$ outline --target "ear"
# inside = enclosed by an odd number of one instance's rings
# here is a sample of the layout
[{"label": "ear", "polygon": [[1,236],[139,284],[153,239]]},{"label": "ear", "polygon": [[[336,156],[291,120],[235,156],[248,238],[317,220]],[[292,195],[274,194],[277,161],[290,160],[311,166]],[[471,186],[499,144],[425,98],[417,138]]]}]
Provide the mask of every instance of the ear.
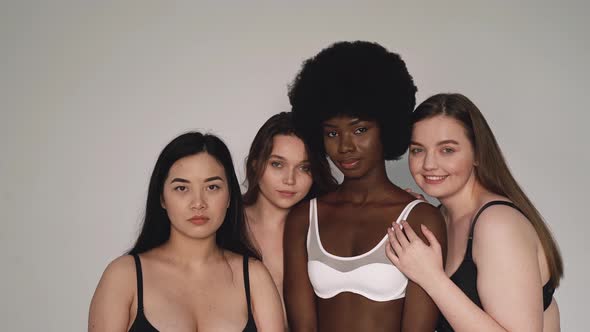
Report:
[{"label": "ear", "polygon": [[160,195],[160,202],[161,206],[165,211],[166,209],[165,202],[163,196],[164,195]]}]

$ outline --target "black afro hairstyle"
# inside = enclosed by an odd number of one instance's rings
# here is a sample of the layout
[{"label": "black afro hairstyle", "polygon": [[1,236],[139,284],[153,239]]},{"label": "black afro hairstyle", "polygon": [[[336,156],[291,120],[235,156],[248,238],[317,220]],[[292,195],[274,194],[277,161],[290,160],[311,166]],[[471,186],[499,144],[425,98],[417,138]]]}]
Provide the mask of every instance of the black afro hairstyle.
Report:
[{"label": "black afro hairstyle", "polygon": [[304,61],[301,69],[289,88],[289,97],[294,117],[295,124],[302,134],[311,151],[325,156],[321,123],[336,116],[346,116],[357,117],[364,120],[375,120],[380,128],[384,160],[398,160],[406,151],[409,145],[411,134],[410,118],[416,102],[415,95],[417,90],[404,62],[398,54],[390,52],[379,44],[365,41],[356,41],[352,42],[338,42],[324,49],[315,56]]}]

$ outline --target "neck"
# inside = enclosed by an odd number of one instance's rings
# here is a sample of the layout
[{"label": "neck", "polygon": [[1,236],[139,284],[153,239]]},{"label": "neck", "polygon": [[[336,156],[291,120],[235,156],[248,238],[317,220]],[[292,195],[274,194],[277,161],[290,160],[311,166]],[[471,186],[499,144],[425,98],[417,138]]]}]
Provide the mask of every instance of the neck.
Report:
[{"label": "neck", "polygon": [[272,203],[261,194],[259,194],[255,203],[245,208],[248,224],[270,229],[283,228],[288,214],[290,210],[278,207]]},{"label": "neck", "polygon": [[385,162],[362,176],[357,178],[345,177],[342,183],[338,188],[338,191],[348,199],[356,203],[360,203],[361,204],[370,200],[374,194],[380,194],[384,191],[391,189],[393,185],[387,176],[385,168]]},{"label": "neck", "polygon": [[473,174],[466,184],[457,192],[447,197],[442,197],[438,200],[443,204],[447,221],[451,223],[458,220],[463,220],[466,216],[470,221],[472,216],[481,204],[482,194],[486,191],[476,179]]},{"label": "neck", "polygon": [[206,263],[221,258],[224,250],[217,245],[214,232],[209,238],[199,239],[190,238],[178,232],[172,226],[169,240],[161,246],[162,250],[170,254],[171,260],[182,265],[189,265]]}]

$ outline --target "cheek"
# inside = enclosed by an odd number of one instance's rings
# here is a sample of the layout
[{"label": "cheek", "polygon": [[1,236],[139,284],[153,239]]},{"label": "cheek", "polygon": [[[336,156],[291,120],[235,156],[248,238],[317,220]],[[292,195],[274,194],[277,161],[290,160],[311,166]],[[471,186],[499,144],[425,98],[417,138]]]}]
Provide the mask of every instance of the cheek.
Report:
[{"label": "cheek", "polygon": [[299,190],[305,193],[306,195],[309,191],[313,183],[313,180],[310,174],[302,174],[298,177],[297,182],[298,186],[299,184]]},{"label": "cheek", "polygon": [[281,180],[281,174],[280,170],[273,168],[270,165],[264,172],[259,182],[259,185],[262,189],[263,187],[268,188],[276,187],[277,183],[280,184]]},{"label": "cheek", "polygon": [[337,146],[338,146],[337,140],[334,138],[329,138],[331,139],[324,138],[324,146],[325,150],[328,155],[329,156],[334,155],[334,151],[337,150]]},{"label": "cheek", "polygon": [[411,175],[415,177],[421,167],[421,158],[417,156],[412,156],[411,153],[408,157],[408,164]]},{"label": "cheek", "polygon": [[473,159],[468,156],[458,156],[455,158],[451,158],[445,161],[444,166],[448,171],[454,173],[458,175],[467,175],[471,173],[473,168]]},{"label": "cheek", "polygon": [[226,191],[211,195],[208,201],[209,208],[213,214],[214,213],[223,219],[225,215],[228,206],[229,200],[229,193]]}]

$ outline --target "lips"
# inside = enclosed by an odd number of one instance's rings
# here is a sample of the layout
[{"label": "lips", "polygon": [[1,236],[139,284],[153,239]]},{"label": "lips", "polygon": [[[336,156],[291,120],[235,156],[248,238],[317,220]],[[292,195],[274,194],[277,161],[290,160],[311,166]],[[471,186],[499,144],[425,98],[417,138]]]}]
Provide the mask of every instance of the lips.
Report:
[{"label": "lips", "polygon": [[338,162],[339,164],[342,168],[347,170],[356,168],[359,164],[360,163],[360,159],[356,158],[352,158],[348,159],[342,160]]},{"label": "lips", "polygon": [[443,182],[449,176],[447,175],[442,176],[436,175],[423,175],[424,179],[427,184],[439,184]]},{"label": "lips", "polygon": [[276,191],[280,194],[279,195],[285,198],[291,198],[295,196],[297,192],[291,191],[278,190]]},{"label": "lips", "polygon": [[196,215],[187,220],[196,225],[202,225],[208,222],[209,221],[209,217],[205,216],[202,216]]}]

